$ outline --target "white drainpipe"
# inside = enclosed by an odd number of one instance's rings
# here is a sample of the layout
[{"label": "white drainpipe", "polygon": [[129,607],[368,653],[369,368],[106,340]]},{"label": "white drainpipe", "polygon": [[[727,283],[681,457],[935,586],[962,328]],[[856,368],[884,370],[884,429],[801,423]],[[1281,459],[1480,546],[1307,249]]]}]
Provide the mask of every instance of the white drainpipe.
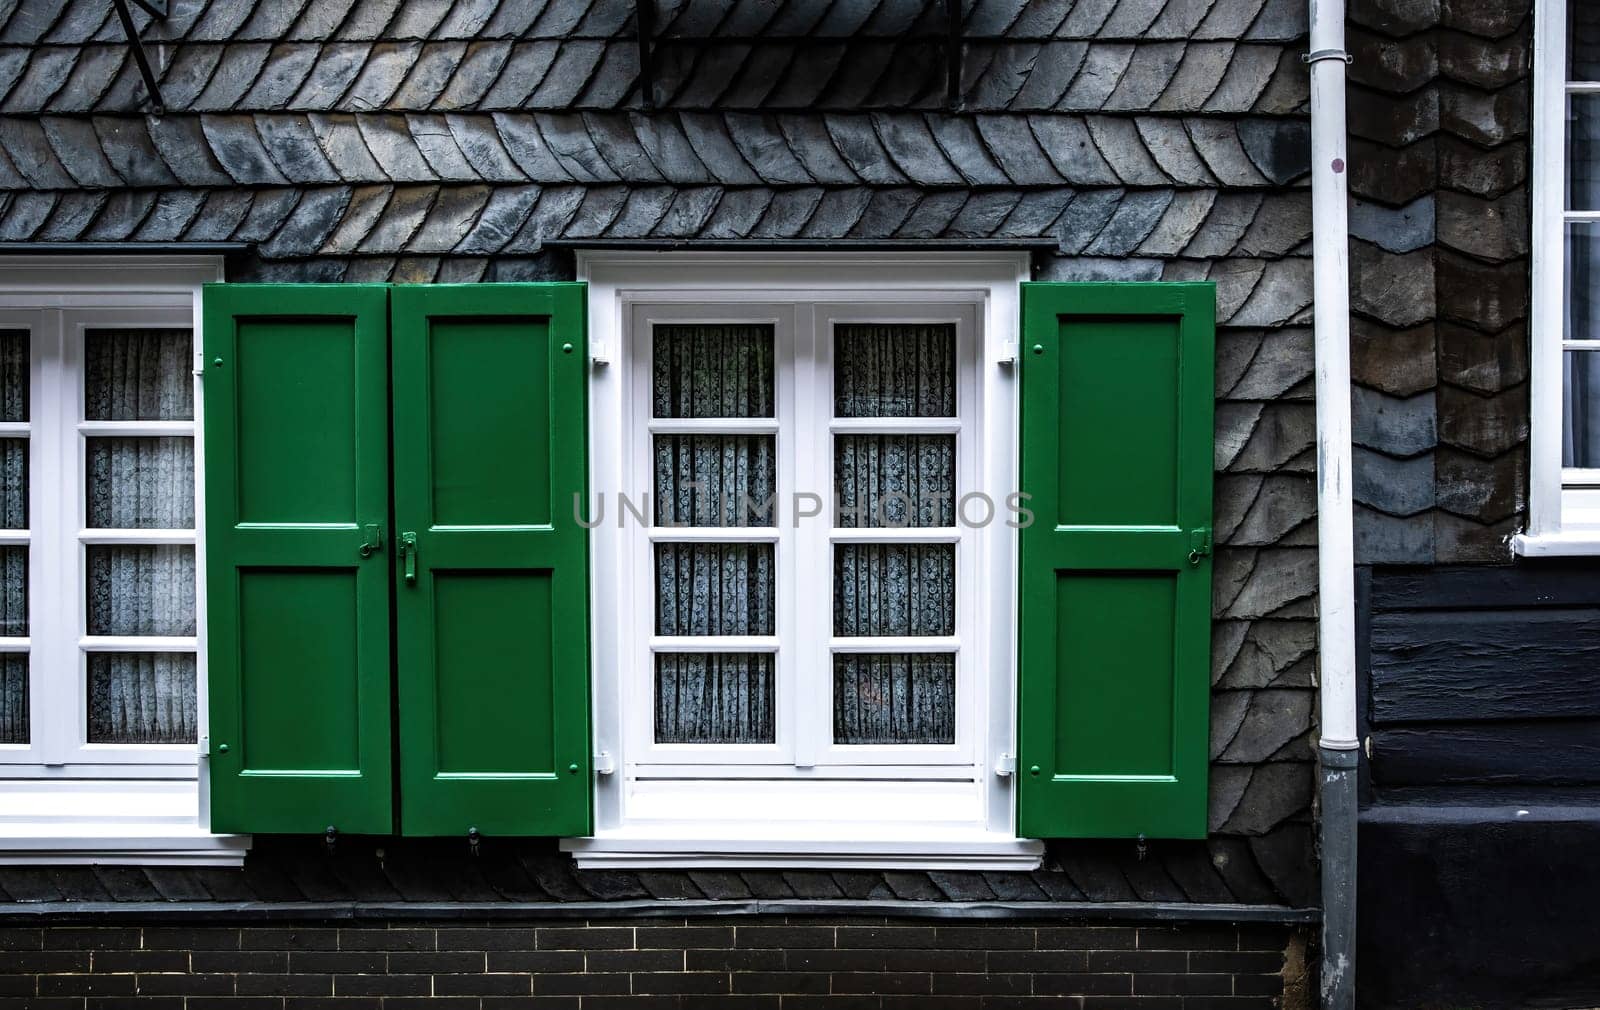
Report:
[{"label": "white drainpipe", "polygon": [[1317,505],[1319,554],[1320,788],[1320,839],[1323,925],[1320,1004],[1324,1010],[1352,1010],[1354,1004],[1355,879],[1357,810],[1356,781],[1359,756],[1356,720],[1355,619],[1354,580],[1345,73],[1349,58],[1345,50],[1344,0],[1310,0],[1311,169],[1313,213],[1315,383],[1317,430]]}]

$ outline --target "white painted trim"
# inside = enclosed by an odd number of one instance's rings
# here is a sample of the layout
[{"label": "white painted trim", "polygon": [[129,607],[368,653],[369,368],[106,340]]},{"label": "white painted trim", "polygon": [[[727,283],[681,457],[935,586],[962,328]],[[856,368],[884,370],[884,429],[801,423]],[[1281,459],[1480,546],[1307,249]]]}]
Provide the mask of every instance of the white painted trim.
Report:
[{"label": "white painted trim", "polygon": [[[1014,633],[977,634],[977,630],[1015,627],[1015,534],[1000,521],[978,535],[962,530],[890,530],[872,538],[956,542],[967,578],[953,642],[971,649],[966,685],[982,685],[982,704],[972,695],[960,707],[973,724],[958,730],[959,747],[894,748],[894,766],[886,755],[823,754],[834,747],[793,748],[821,728],[803,721],[781,731],[778,744],[715,748],[643,747],[660,764],[640,765],[639,729],[627,729],[649,702],[637,679],[621,675],[650,638],[618,612],[622,587],[630,587],[631,609],[643,613],[654,586],[629,538],[615,535],[614,495],[640,481],[637,434],[677,424],[651,421],[639,408],[638,348],[629,349],[637,311],[683,320],[779,318],[797,350],[779,379],[779,438],[784,438],[786,406],[808,415],[793,431],[794,452],[809,460],[827,455],[830,429],[881,428],[870,421],[834,421],[829,397],[797,394],[832,381],[817,373],[817,341],[833,318],[964,319],[972,372],[956,421],[905,426],[956,431],[964,487],[987,492],[1000,503],[1015,485],[1017,420],[1013,360],[1019,320],[1019,284],[1030,276],[1026,253],[775,253],[579,251],[578,278],[589,283],[591,371],[589,456],[592,493],[613,499],[592,541],[593,613],[611,615],[593,633],[595,749],[615,759],[617,773],[597,776],[595,838],[564,841],[582,865],[957,867],[1011,869],[1037,866],[1041,845],[1015,839],[1013,779],[992,772],[1014,748]],[[794,578],[780,573],[780,642],[794,642],[795,631],[784,626],[785,597],[828,582],[822,569],[828,543],[866,535],[816,523],[819,539],[788,564]],[[962,786],[960,826],[938,821],[950,804],[918,801],[923,816],[870,830],[881,804],[905,790],[947,789],[952,773]],[[793,515],[781,515],[776,529],[694,531],[693,538],[785,540]],[[728,809],[753,809],[777,796],[784,815],[775,835],[771,820],[725,822]],[[837,817],[838,797],[844,782],[869,790],[864,819]],[[810,795],[784,791],[767,775],[774,762]],[[733,803],[718,795],[759,774],[756,791]],[[641,803],[674,813],[667,821],[628,814]],[[823,656],[838,643],[825,627],[810,645]],[[686,540],[683,530],[649,530],[646,537]],[[785,506],[793,475],[779,478],[779,505]],[[970,440],[976,430],[986,431],[984,452]],[[686,776],[693,788],[677,789],[673,778]],[[819,767],[828,756],[853,763]],[[878,642],[857,640],[848,647],[878,647]],[[714,799],[720,818],[701,805]]]},{"label": "white painted trim", "polygon": [[1521,554],[1536,543],[1558,543],[1563,524],[1561,451],[1563,419],[1562,353],[1564,285],[1565,74],[1566,31],[1565,0],[1536,0],[1534,14],[1531,212],[1532,296],[1530,323],[1530,476],[1529,519],[1526,535],[1513,538],[1513,549]]}]

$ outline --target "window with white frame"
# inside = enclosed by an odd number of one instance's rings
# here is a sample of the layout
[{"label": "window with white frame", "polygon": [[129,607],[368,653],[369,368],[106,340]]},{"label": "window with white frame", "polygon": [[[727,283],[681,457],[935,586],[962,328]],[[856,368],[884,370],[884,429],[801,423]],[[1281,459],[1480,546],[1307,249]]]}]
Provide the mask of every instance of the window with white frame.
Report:
[{"label": "window with white frame", "polygon": [[0,861],[238,861],[240,846],[204,831],[197,758],[203,725],[196,475],[195,307],[201,282],[221,278],[216,260],[7,259],[0,280],[0,707]]},{"label": "window with white frame", "polygon": [[[707,864],[819,865],[843,859],[1019,866],[1037,861],[1037,844],[1015,840],[1009,780],[1001,773],[1011,742],[1013,546],[1014,390],[999,348],[1014,337],[1019,257],[964,262],[958,257],[914,263],[889,270],[872,260],[680,258],[667,268],[630,254],[585,257],[598,365],[590,387],[596,611],[595,665],[597,746],[615,769],[598,780],[595,837],[565,842],[583,865]],[[704,262],[705,274],[681,273],[684,263]]]},{"label": "window with white frame", "polygon": [[1533,279],[1531,381],[1531,473],[1530,518],[1527,531],[1513,541],[1524,554],[1600,553],[1600,90],[1600,8],[1571,0],[1539,0],[1536,8],[1533,212]]}]

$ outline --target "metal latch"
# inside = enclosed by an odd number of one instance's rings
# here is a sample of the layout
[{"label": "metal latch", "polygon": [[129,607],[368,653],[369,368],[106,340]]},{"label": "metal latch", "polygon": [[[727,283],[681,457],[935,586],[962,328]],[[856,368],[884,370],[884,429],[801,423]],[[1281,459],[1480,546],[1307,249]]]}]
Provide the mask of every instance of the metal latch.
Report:
[{"label": "metal latch", "polygon": [[1189,565],[1198,565],[1202,557],[1209,557],[1212,553],[1212,528],[1207,527],[1190,530],[1190,547],[1187,558]]},{"label": "metal latch", "polygon": [[995,774],[1000,777],[1011,777],[1016,772],[1016,757],[1011,754],[1002,754],[997,757],[994,763]]},{"label": "metal latch", "polygon": [[609,751],[601,750],[594,755],[593,764],[594,772],[598,775],[612,775],[616,769],[615,761]]}]

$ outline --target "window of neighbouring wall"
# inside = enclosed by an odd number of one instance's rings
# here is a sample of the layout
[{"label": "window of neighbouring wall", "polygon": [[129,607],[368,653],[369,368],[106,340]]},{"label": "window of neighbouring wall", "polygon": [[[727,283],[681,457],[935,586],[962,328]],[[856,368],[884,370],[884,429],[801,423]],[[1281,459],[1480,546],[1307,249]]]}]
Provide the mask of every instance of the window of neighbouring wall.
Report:
[{"label": "window of neighbouring wall", "polygon": [[1527,531],[1514,539],[1516,550],[1526,554],[1600,553],[1600,8],[1569,0],[1542,0],[1536,5],[1533,212],[1533,262],[1530,519]]},{"label": "window of neighbouring wall", "polygon": [[201,830],[198,755],[203,731],[196,481],[197,447],[194,304],[197,285],[217,272],[215,262],[73,260],[69,265],[11,259],[0,282],[0,807],[0,860],[66,859],[136,860],[151,849],[177,853],[193,844],[203,861],[237,860],[238,852]]}]

